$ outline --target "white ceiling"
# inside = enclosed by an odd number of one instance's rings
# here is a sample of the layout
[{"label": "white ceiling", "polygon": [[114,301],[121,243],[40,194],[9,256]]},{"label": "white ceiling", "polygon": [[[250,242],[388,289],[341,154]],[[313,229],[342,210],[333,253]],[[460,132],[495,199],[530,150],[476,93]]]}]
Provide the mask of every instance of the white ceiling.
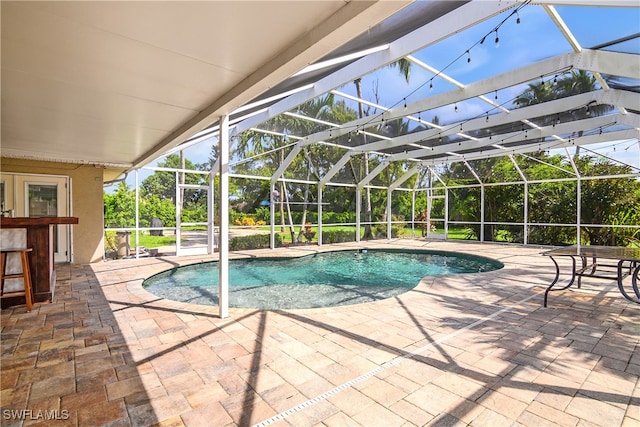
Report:
[{"label": "white ceiling", "polygon": [[317,1],[75,2],[42,2],[4,1],[0,3],[1,20],[2,156],[10,157],[97,164],[123,170],[143,165],[229,112],[251,100],[370,28],[413,1],[324,1]]}]

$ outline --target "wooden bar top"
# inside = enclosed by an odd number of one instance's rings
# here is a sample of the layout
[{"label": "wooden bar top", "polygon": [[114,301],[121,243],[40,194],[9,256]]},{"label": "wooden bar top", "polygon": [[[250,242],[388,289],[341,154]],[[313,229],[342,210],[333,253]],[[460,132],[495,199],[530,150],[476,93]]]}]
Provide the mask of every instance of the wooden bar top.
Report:
[{"label": "wooden bar top", "polygon": [[[29,266],[31,274],[33,294],[36,302],[53,301],[55,283],[54,236],[54,229],[55,225],[78,224],[78,217],[0,217],[0,229],[6,229],[8,233],[10,229],[26,229],[26,239],[25,246],[34,250],[29,258]],[[1,300],[3,307],[17,303],[24,303],[24,297],[16,297],[13,301],[9,298]]]},{"label": "wooden bar top", "polygon": [[57,225],[58,224],[78,224],[78,217],[0,217],[0,228],[4,227],[7,228],[24,228],[32,226]]}]

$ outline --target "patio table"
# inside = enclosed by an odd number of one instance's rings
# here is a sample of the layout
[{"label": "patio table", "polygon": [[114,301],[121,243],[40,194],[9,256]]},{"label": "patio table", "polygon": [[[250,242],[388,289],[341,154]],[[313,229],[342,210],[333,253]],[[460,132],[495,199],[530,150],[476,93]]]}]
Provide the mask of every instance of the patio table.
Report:
[{"label": "patio table", "polygon": [[[640,304],[640,291],[638,285],[638,277],[640,269],[640,248],[604,246],[595,246],[573,245],[543,252],[542,255],[549,256],[556,266],[556,275],[553,281],[547,288],[544,295],[544,307],[547,307],[548,293],[553,290],[562,290],[567,289],[573,285],[577,276],[577,287],[581,288],[581,280],[583,276],[616,280],[620,293],[628,300]],[[552,289],[558,281],[560,274],[560,267],[556,259],[560,257],[570,257],[572,262],[571,278],[568,284],[562,288]],[[632,292],[624,288],[623,280],[631,274],[631,286]],[[603,266],[605,270],[597,270]],[[601,271],[609,274],[600,274]],[[576,263],[579,258],[581,263]],[[616,264],[611,264],[612,260]]]}]

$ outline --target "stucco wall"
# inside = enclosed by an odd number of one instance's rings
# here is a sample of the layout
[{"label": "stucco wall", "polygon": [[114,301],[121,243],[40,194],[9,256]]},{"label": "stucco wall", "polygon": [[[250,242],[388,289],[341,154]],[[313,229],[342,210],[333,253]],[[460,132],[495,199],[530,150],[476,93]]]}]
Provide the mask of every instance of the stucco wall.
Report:
[{"label": "stucco wall", "polygon": [[72,189],[71,196],[72,216],[79,217],[79,223],[73,226],[73,241],[74,263],[88,263],[102,260],[104,251],[103,230],[103,169],[89,165],[59,163],[7,158],[0,158],[0,171],[5,172],[70,176]]}]

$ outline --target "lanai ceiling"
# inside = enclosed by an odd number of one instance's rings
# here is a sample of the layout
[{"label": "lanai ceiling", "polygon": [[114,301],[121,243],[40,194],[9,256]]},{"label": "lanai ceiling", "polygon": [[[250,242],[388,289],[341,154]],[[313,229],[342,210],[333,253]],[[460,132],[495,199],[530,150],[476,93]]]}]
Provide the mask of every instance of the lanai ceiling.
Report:
[{"label": "lanai ceiling", "polygon": [[[287,161],[291,160],[311,143],[334,144],[346,153],[321,180],[328,182],[354,155],[366,152],[418,168],[445,162],[623,140],[637,140],[640,127],[638,36],[640,17],[637,2],[624,0],[535,1],[313,2],[2,2],[2,155],[101,164],[125,171],[139,167],[174,147],[183,148],[217,132],[216,121],[220,115],[230,113],[233,136],[247,130],[260,131],[263,122],[280,114],[291,114],[299,104],[328,93],[348,103],[365,102],[371,115],[346,123],[324,123],[323,130],[303,135],[285,135],[293,141]],[[618,25],[615,38],[583,46],[559,9],[602,6],[630,14],[632,26],[604,20],[591,25]],[[398,89],[391,101],[359,99],[345,90],[355,79],[366,78],[401,58],[407,58],[414,70],[411,85]],[[515,109],[512,96],[532,84],[552,84],[578,69],[597,79],[600,90]],[[536,29],[527,10],[541,9],[548,24],[552,24],[560,42],[549,46],[525,39],[521,59],[486,52],[499,36],[503,45],[514,39],[515,25]],[[470,63],[506,63],[473,80],[458,80],[455,69]],[[478,39],[473,45],[450,44],[446,52],[435,48],[465,32],[475,31]],[[379,130],[398,118],[411,122],[409,130],[389,137]],[[446,116],[445,109],[462,113],[439,124],[433,118]],[[588,114],[588,110],[608,105],[605,115]]]},{"label": "lanai ceiling", "polygon": [[175,1],[171,2],[69,1],[1,1],[2,156],[104,165],[121,172],[146,163],[205,127],[221,115],[230,112],[262,94],[311,63],[325,56],[408,4],[410,1],[322,1]]}]

